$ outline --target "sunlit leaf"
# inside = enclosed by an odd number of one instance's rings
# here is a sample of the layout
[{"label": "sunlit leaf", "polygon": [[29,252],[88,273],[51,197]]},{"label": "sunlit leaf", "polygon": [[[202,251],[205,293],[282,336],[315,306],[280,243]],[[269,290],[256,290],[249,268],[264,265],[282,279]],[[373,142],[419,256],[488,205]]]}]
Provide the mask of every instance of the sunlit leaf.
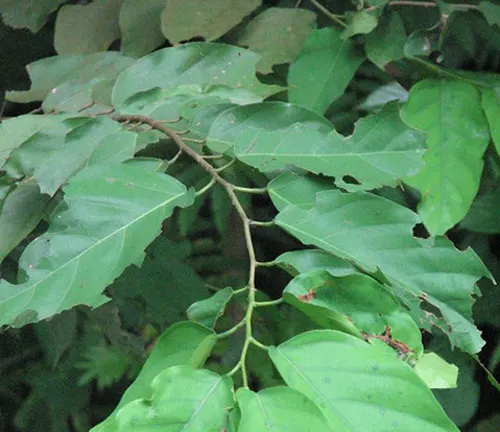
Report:
[{"label": "sunlit leaf", "polygon": [[203,38],[208,41],[216,40],[228,31],[235,26],[261,4],[263,0],[212,0],[208,2],[205,0],[168,0],[162,13],[162,27],[163,33],[170,43],[174,45],[182,41],[186,41],[198,36]]},{"label": "sunlit leaf", "polygon": [[275,259],[275,262],[282,268],[294,276],[301,273],[306,273],[313,270],[324,270],[334,276],[339,277],[356,274],[359,271],[350,262],[343,260],[333,255],[318,249],[308,249],[296,251],[286,252]]},{"label": "sunlit leaf", "polygon": [[303,394],[291,388],[280,386],[276,386],[255,393],[246,388],[240,388],[236,394],[239,407],[242,413],[239,432],[271,432],[279,430],[294,432],[327,432],[331,431],[325,418],[319,408]]},{"label": "sunlit leaf", "polygon": [[374,346],[347,334],[329,330],[304,333],[276,347],[272,347],[269,351],[271,358],[288,385],[309,397],[321,410],[331,423],[332,429],[340,431],[377,431],[400,430],[419,432],[423,430],[428,431],[458,431],[423,382],[407,364],[398,359],[392,350],[378,345]]},{"label": "sunlit leaf", "polygon": [[138,167],[122,165],[99,165],[82,171],[72,179],[65,189],[65,206],[53,215],[48,232],[31,243],[24,252],[19,262],[21,274],[25,274],[20,285],[14,285],[6,281],[0,282],[0,325],[20,326],[46,318],[79,304],[96,307],[108,301],[102,292],[127,266],[142,261],[145,247],[160,233],[161,222],[170,215],[175,206],[186,206],[192,203],[194,193],[188,193],[185,187],[171,177],[156,173],[149,173]]},{"label": "sunlit leaf", "polygon": [[150,399],[153,393],[151,386],[153,379],[164,370],[179,365],[187,365],[194,368],[202,366],[209,355],[217,339],[214,332],[198,324],[189,322],[179,322],[167,329],[158,339],[150,355],[137,378],[125,392],[118,405],[110,416],[103,422],[93,428],[90,432],[118,432],[118,427],[116,421],[116,415],[120,409],[136,399]]},{"label": "sunlit leaf", "polygon": [[455,388],[457,384],[458,369],[455,365],[448,363],[436,354],[431,352],[432,353],[425,353],[416,363],[414,370],[427,385],[430,388],[438,388],[442,389],[447,388]]},{"label": "sunlit leaf", "polygon": [[208,370],[196,370],[186,366],[175,366],[167,369],[156,377],[152,382],[153,393],[150,399],[146,400],[142,399],[131,402],[118,411],[117,416],[118,432],[138,431],[153,432],[159,428],[170,431],[182,430],[186,432],[197,431],[221,431],[225,426],[229,411],[234,404],[233,388],[231,379],[226,376],[222,377]]},{"label": "sunlit leaf", "polygon": [[[224,151],[234,146],[234,154],[243,162],[265,172],[283,169],[292,164],[315,173],[335,177],[337,184],[343,187],[370,189],[386,185],[395,185],[408,175],[417,173],[421,166],[421,155],[424,149],[424,135],[406,126],[400,119],[397,104],[389,104],[381,111],[358,122],[352,136],[346,138],[336,132],[330,122],[316,114],[301,107],[275,102],[270,102],[233,108],[220,115],[212,125],[206,144],[214,151]],[[356,180],[358,184],[351,184],[351,177]]]},{"label": "sunlit leaf", "polygon": [[121,32],[121,51],[128,55],[141,56],[148,53],[163,43],[165,39],[161,29],[161,13],[166,4],[165,0],[152,0],[139,2],[136,0],[123,0],[119,15],[119,24]]},{"label": "sunlit leaf", "polygon": [[349,39],[343,40],[341,31],[328,27],[310,33],[297,57],[291,64],[288,76],[288,94],[290,102],[303,106],[321,114],[327,109],[330,104],[342,95],[364,58],[359,48]]},{"label": "sunlit leaf", "polygon": [[425,225],[432,235],[443,234],[461,220],[466,214],[477,192],[483,167],[483,154],[487,147],[489,140],[488,126],[481,105],[480,95],[476,88],[464,82],[445,80],[424,80],[417,83],[411,90],[409,99],[401,113],[402,119],[411,126],[428,133],[428,149],[423,158],[426,166],[415,176],[406,178],[406,182],[420,191],[422,197],[418,209]]},{"label": "sunlit leaf", "polygon": [[120,29],[118,23],[118,13],[123,0],[95,0],[88,4],[80,4],[66,5],[61,8],[58,13],[55,25],[54,40],[54,44],[56,51],[60,54],[72,54],[89,53],[105,51],[113,41],[120,37]]},{"label": "sunlit leaf", "polygon": [[444,238],[424,240],[413,237],[412,229],[421,220],[411,210],[378,196],[362,192],[346,194],[339,191],[318,192],[315,206],[309,210],[289,205],[275,219],[277,224],[306,244],[313,244],[335,255],[352,262],[371,274],[379,269],[392,285],[398,298],[410,307],[413,317],[421,327],[428,329],[433,325],[440,327],[449,337],[452,344],[467,352],[478,352],[484,343],[471,318],[472,295],[475,291],[474,285],[477,280],[491,275],[471,248],[462,252],[457,250],[450,241]]},{"label": "sunlit leaf", "polygon": [[296,56],[300,50],[306,37],[315,27],[316,15],[312,12],[304,9],[278,8],[272,7],[265,10],[254,18],[242,31],[237,40],[238,45],[246,46],[253,51],[262,55],[261,59],[257,65],[257,70],[262,73],[271,73],[273,65],[291,62]]}]

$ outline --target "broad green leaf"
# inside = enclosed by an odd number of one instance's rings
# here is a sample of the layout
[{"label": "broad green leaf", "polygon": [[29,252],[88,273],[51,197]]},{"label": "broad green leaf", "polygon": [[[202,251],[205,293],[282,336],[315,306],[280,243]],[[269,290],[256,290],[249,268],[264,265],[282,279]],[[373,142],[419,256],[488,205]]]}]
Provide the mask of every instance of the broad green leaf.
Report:
[{"label": "broad green leaf", "polygon": [[212,328],[214,327],[217,321],[223,314],[226,307],[233,295],[233,291],[231,287],[227,287],[218,291],[209,298],[194,303],[188,308],[187,313],[188,318],[192,321],[197,322],[207,327]]},{"label": "broad green leaf", "polygon": [[72,178],[70,184],[64,188],[66,204],[52,216],[48,231],[30,244],[25,250],[19,262],[21,275],[25,274],[20,285],[14,285],[4,280],[0,282],[0,325],[22,326],[48,317],[79,304],[96,307],[109,300],[101,293],[127,266],[142,260],[145,247],[159,234],[162,221],[171,214],[175,206],[185,207],[193,202],[193,194],[176,180],[163,174],[149,173],[138,167],[123,165],[98,165],[84,170]]},{"label": "broad green leaf", "polygon": [[218,85],[230,87],[236,89],[243,89],[258,96],[265,97],[281,89],[276,86],[268,86],[259,82],[255,75],[255,66],[259,59],[258,55],[247,50],[227,45],[208,43],[191,43],[185,45],[159,50],[144,57],[120,74],[113,90],[113,103],[117,108],[127,99],[135,94],[156,88],[170,89],[183,85]]},{"label": "broad green leaf", "polygon": [[165,42],[165,38],[161,30],[161,13],[166,4],[166,0],[152,0],[139,2],[136,0],[123,0],[119,15],[119,24],[121,32],[121,49],[125,54],[140,57],[150,52]]},{"label": "broad green leaf", "polygon": [[42,218],[42,215],[50,199],[48,195],[41,194],[38,186],[35,182],[33,177],[17,184],[13,190],[9,193],[1,206],[0,213],[0,262],[35,228]]},{"label": "broad green leaf", "polygon": [[[118,73],[132,64],[135,60],[116,52],[105,52],[100,53],[73,55],[63,55],[45,58],[34,62],[27,66],[28,73],[32,83],[30,90],[26,91],[9,91],[5,98],[13,102],[24,103],[43,100],[49,93],[56,94],[58,86],[70,82],[75,83],[75,94],[82,91],[80,84],[91,82],[95,85],[104,80],[115,79]],[[65,97],[68,98],[68,92],[65,90]]]},{"label": "broad green leaf", "polygon": [[262,73],[272,73],[272,65],[287,63],[291,62],[296,56],[300,50],[307,35],[315,28],[316,16],[313,12],[307,10],[296,8],[282,8],[272,7],[265,10],[250,21],[242,31],[237,40],[238,45],[245,46],[262,56],[257,66],[257,70]]},{"label": "broad green leaf", "polygon": [[112,414],[103,422],[93,428],[90,432],[118,432],[118,427],[116,421],[116,415],[120,409],[136,399],[149,399],[152,395],[151,383],[156,376],[166,369],[179,365],[187,365],[194,368],[200,367],[204,364],[212,349],[217,339],[214,332],[198,324],[189,322],[179,322],[167,329],[158,339],[151,353],[137,378],[125,392]]},{"label": "broad green leaf", "polygon": [[47,0],[31,2],[27,1],[11,0],[0,0],[0,11],[4,23],[14,28],[27,28],[34,33],[38,32],[45,24],[50,14],[58,8],[62,4],[68,0]]},{"label": "broad green leaf", "polygon": [[[492,88],[485,88],[481,89],[482,101],[482,106],[489,125],[490,134],[498,154],[500,155],[500,125],[498,120],[500,115],[500,84]],[[498,7],[500,11],[500,6],[498,6]]]},{"label": "broad green leaf", "polygon": [[66,115],[23,115],[12,119],[4,120],[0,124],[0,169],[4,164],[13,151],[39,131],[59,123],[69,117]]},{"label": "broad green leaf", "polygon": [[363,10],[357,12],[351,13],[347,12],[347,19],[348,19],[346,28],[342,31],[342,37],[347,39],[355,35],[371,33],[377,26],[378,22],[378,10]]},{"label": "broad green leaf", "polygon": [[[448,335],[452,344],[469,353],[478,352],[484,343],[471,318],[472,295],[475,291],[474,284],[482,277],[491,277],[490,273],[472,250],[458,251],[448,239],[442,238],[424,240],[413,237],[413,228],[421,219],[409,209],[378,196],[362,192],[345,194],[339,191],[318,192],[315,207],[309,210],[290,205],[275,218],[277,224],[306,244],[313,244],[339,257],[350,261],[369,273],[381,272],[393,286],[397,297],[410,307],[413,317],[421,327],[429,330],[435,324]],[[420,310],[421,300],[424,308],[432,311]]]},{"label": "broad green leaf", "polygon": [[148,248],[146,256],[140,268],[133,266],[127,268],[111,287],[114,297],[118,301],[125,299],[136,299],[143,305],[145,314],[148,318],[148,322],[155,324],[158,328],[162,329],[185,318],[185,311],[195,301],[210,294],[204,282],[183,259],[178,257],[176,251],[178,244],[167,242],[164,238],[160,238]]},{"label": "broad green leaf", "polygon": [[432,352],[430,353],[425,353],[416,363],[414,370],[427,385],[429,388],[440,389],[455,388],[457,385],[458,369],[455,365],[448,363],[436,354]]},{"label": "broad green leaf", "polygon": [[409,100],[401,112],[402,119],[413,128],[427,132],[428,136],[427,144],[429,149],[423,157],[425,167],[415,176],[406,178],[406,182],[419,190],[422,196],[418,210],[426,227],[432,235],[444,234],[462,219],[466,214],[477,192],[483,167],[483,154],[489,142],[488,125],[483,113],[479,91],[468,83],[444,80],[424,80],[417,83],[410,92]]},{"label": "broad green leaf", "polygon": [[500,27],[500,5],[499,5],[492,1],[488,1],[482,0],[479,4],[478,8],[490,25],[495,25]]},{"label": "broad green leaf", "polygon": [[[423,134],[408,127],[399,118],[398,106],[394,103],[388,105],[380,112],[359,121],[356,125],[353,135],[346,138],[336,132],[330,122],[318,115],[303,108],[279,102],[268,102],[233,108],[220,115],[212,125],[207,141],[207,146],[215,151],[224,151],[234,145],[234,154],[243,162],[264,172],[284,169],[291,164],[318,174],[335,177],[337,185],[347,188],[373,189],[385,185],[395,185],[408,175],[416,174],[422,165],[421,158],[424,148],[425,139]],[[353,177],[358,181],[355,185],[345,182]]]},{"label": "broad green leaf", "polygon": [[278,176],[269,183],[268,188],[269,195],[275,207],[279,210],[283,210],[287,205],[291,204],[305,208],[310,208],[314,206],[316,199],[316,193],[326,190],[334,189],[334,185],[331,180],[316,176],[302,176],[289,171],[285,171]]},{"label": "broad green leaf", "polygon": [[341,39],[342,32],[331,27],[311,32],[305,41],[302,49],[290,66],[288,77],[288,93],[289,101],[303,106],[321,114],[325,112],[329,105],[342,95],[364,58],[359,48],[349,39]]},{"label": "broad green leaf", "polygon": [[288,385],[309,397],[321,410],[336,431],[377,431],[402,430],[410,432],[433,431],[459,431],[446,416],[429,389],[408,365],[397,358],[393,351],[384,346],[372,345],[350,335],[330,330],[309,332],[299,335],[277,347],[271,347],[269,353],[273,362]]},{"label": "broad green leaf", "polygon": [[41,321],[34,326],[36,336],[44,352],[45,361],[50,368],[55,368],[61,357],[68,349],[74,341],[77,335],[77,310],[71,309],[55,316],[49,320]]},{"label": "broad green leaf", "polygon": [[321,250],[315,249],[306,249],[297,251],[285,252],[274,260],[278,265],[293,276],[295,276],[301,273],[306,273],[313,270],[325,270],[333,276],[339,277],[357,274],[358,270],[351,263]]},{"label": "broad green leaf", "polygon": [[131,402],[118,411],[117,416],[118,432],[139,431],[145,432],[162,430],[170,432],[181,431],[185,432],[222,431],[226,423],[229,411],[234,404],[233,384],[230,378],[226,376],[222,377],[208,370],[196,370],[186,366],[174,366],[159,374],[152,382],[153,393],[150,399],[146,400],[142,399]]},{"label": "broad green leaf", "polygon": [[95,0],[88,4],[65,5],[59,10],[55,24],[54,39],[54,44],[56,51],[60,54],[77,54],[98,52],[106,50],[112,42],[120,37],[120,30],[118,22],[118,14],[123,0]]},{"label": "broad green leaf", "polygon": [[275,386],[255,393],[247,388],[240,388],[236,395],[238,404],[242,414],[240,425],[238,429],[239,432],[272,432],[276,431],[301,432],[330,432],[331,430],[325,418],[319,408],[303,394],[291,388],[282,386]]},{"label": "broad green leaf", "polygon": [[171,44],[175,45],[180,42],[189,40],[195,37],[202,37],[209,42],[217,39],[226,33],[240,22],[255,9],[261,5],[262,0],[212,0],[208,2],[205,0],[168,0],[162,13],[162,31]]},{"label": "broad green leaf", "polygon": [[404,57],[404,46],[406,35],[403,21],[398,13],[389,10],[381,17],[379,25],[376,30],[369,35],[366,40],[365,45],[366,54],[369,60],[376,64],[379,68],[383,69],[387,63],[400,59]]},{"label": "broad green leaf", "polygon": [[460,227],[468,229],[472,231],[489,234],[493,234],[500,233],[500,214],[498,210],[500,199],[500,185],[496,185],[488,189],[482,194],[477,197],[472,204],[467,214],[460,223]]},{"label": "broad green leaf", "polygon": [[362,104],[359,105],[359,108],[364,110],[371,111],[377,111],[384,105],[391,101],[395,100],[401,102],[406,102],[408,98],[408,91],[398,83],[395,81],[390,83],[383,85],[379,87],[371,93],[367,97]]},{"label": "broad green leaf", "polygon": [[349,333],[360,336],[359,330],[363,331],[368,337],[383,334],[388,327],[390,334],[390,340],[385,341],[405,356],[409,349],[419,355],[423,352],[420,330],[416,324],[388,289],[369,276],[360,273],[347,275],[342,277],[335,277],[326,270],[319,269],[299,274],[287,285],[283,295],[284,300],[302,311],[325,328],[339,329],[347,329]]}]

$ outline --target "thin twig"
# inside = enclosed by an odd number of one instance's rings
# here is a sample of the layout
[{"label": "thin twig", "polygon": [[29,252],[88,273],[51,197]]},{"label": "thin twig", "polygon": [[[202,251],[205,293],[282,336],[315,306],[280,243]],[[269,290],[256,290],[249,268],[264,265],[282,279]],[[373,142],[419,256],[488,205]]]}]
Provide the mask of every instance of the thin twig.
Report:
[{"label": "thin twig", "polygon": [[311,3],[320,11],[326,16],[336,23],[343,27],[346,27],[346,25],[340,18],[341,16],[334,14],[331,12],[320,3],[316,0],[310,0]]},{"label": "thin twig", "polygon": [[167,161],[167,165],[168,167],[175,163],[180,157],[182,154],[183,153],[182,150],[179,150],[173,158]]},{"label": "thin twig", "polygon": [[237,186],[233,185],[233,189],[238,192],[240,192],[252,194],[264,194],[268,192],[268,189],[266,188],[250,188]]},{"label": "thin twig", "polygon": [[216,182],[212,177],[211,179],[204,187],[197,191],[196,190],[195,196],[197,197],[202,195],[208,191]]},{"label": "thin twig", "polygon": [[270,227],[276,226],[275,225],[274,219],[273,221],[261,221],[251,220],[250,223],[251,226]]},{"label": "thin twig", "polygon": [[255,305],[257,307],[272,306],[281,304],[284,302],[283,298],[279,298],[279,299],[268,301],[264,301],[256,302]]}]

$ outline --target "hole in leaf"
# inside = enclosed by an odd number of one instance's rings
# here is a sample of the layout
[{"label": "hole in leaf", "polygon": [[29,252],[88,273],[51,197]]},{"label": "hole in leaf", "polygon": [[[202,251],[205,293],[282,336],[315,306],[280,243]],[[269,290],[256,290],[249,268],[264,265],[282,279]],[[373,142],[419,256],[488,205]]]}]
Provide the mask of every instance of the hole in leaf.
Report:
[{"label": "hole in leaf", "polygon": [[350,184],[356,185],[360,185],[361,183],[359,182],[353,177],[349,175],[344,175],[342,179],[345,183]]},{"label": "hole in leaf", "polygon": [[413,228],[413,236],[417,238],[419,238],[426,239],[430,237],[430,235],[423,223],[417,223]]}]

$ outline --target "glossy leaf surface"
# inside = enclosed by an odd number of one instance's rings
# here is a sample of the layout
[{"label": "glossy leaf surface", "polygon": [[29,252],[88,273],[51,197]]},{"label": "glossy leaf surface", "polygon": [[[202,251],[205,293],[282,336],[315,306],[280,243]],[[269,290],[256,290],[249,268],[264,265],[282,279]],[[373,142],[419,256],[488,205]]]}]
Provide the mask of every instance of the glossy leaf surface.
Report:
[{"label": "glossy leaf surface", "polygon": [[[415,318],[421,327],[429,329],[433,325],[440,327],[449,337],[453,345],[471,353],[477,352],[484,344],[477,329],[471,321],[472,294],[475,290],[474,285],[479,278],[491,276],[473,250],[458,251],[445,237],[427,241],[413,237],[412,229],[421,219],[410,210],[378,196],[360,192],[347,194],[339,191],[318,192],[315,206],[309,210],[290,205],[275,218],[277,224],[306,244],[313,244],[339,257],[352,262],[367,272],[374,273],[379,269],[395,288],[396,295],[409,306]],[[439,309],[440,314],[419,310],[422,301]]]},{"label": "glossy leaf surface", "polygon": [[86,169],[75,176],[64,190],[66,207],[52,216],[49,231],[30,244],[20,259],[20,272],[26,276],[20,285],[13,285],[4,280],[0,284],[0,325],[22,326],[33,321],[44,319],[79,304],[96,307],[108,301],[101,293],[127,266],[142,261],[144,248],[160,233],[161,222],[170,215],[175,206],[186,206],[192,204],[193,194],[187,192],[185,187],[171,177],[156,173],[149,173],[138,167],[122,165],[103,165]]},{"label": "glossy leaf surface", "polygon": [[305,394],[318,406],[331,423],[333,430],[344,431],[422,431],[458,431],[434,398],[431,392],[409,366],[397,358],[391,349],[378,345],[374,346],[347,334],[329,330],[304,333],[270,350],[271,359],[289,386]]},{"label": "glossy leaf surface", "polygon": [[256,392],[241,387],[236,394],[238,403],[242,413],[239,432],[272,432],[280,430],[294,432],[327,432],[331,431],[324,416],[316,405],[301,393],[291,388],[278,386]]},{"label": "glossy leaf surface", "polygon": [[[234,154],[243,162],[265,172],[283,169],[290,165],[306,169],[314,173],[335,177],[337,184],[347,188],[356,188],[371,189],[386,185],[395,185],[404,177],[417,173],[421,166],[421,155],[424,149],[424,135],[409,128],[399,118],[398,108],[396,104],[390,104],[379,113],[361,120],[356,125],[353,135],[346,138],[336,132],[330,122],[311,111],[292,105],[274,102],[232,108],[220,115],[212,125],[206,144],[215,151],[224,151],[234,146]],[[357,184],[347,184],[344,180],[345,176],[356,178]]]},{"label": "glossy leaf surface", "polygon": [[289,88],[288,93],[289,101],[317,112],[322,115],[330,104],[341,96],[363,60],[363,54],[350,39],[342,39],[341,32],[333,27],[329,27],[310,33],[297,57],[291,64],[288,76],[288,82]]},{"label": "glossy leaf surface", "polygon": [[410,92],[409,99],[401,114],[403,120],[412,127],[428,133],[427,145],[429,149],[424,156],[425,167],[415,176],[406,178],[406,182],[420,191],[422,197],[418,210],[427,228],[432,235],[444,234],[465,216],[477,192],[483,167],[483,154],[489,142],[488,125],[482,109],[479,91],[471,85],[463,82],[444,80],[423,80],[416,84]]},{"label": "glossy leaf surface", "polygon": [[234,404],[234,398],[231,379],[226,376],[222,377],[212,372],[205,370],[196,370],[186,366],[175,366],[164,371],[155,378],[152,383],[153,393],[150,400],[136,400],[124,406],[117,414],[118,432],[124,432],[140,430],[146,432],[161,429],[167,431],[200,431],[214,431],[223,430],[227,420],[229,410]]}]

